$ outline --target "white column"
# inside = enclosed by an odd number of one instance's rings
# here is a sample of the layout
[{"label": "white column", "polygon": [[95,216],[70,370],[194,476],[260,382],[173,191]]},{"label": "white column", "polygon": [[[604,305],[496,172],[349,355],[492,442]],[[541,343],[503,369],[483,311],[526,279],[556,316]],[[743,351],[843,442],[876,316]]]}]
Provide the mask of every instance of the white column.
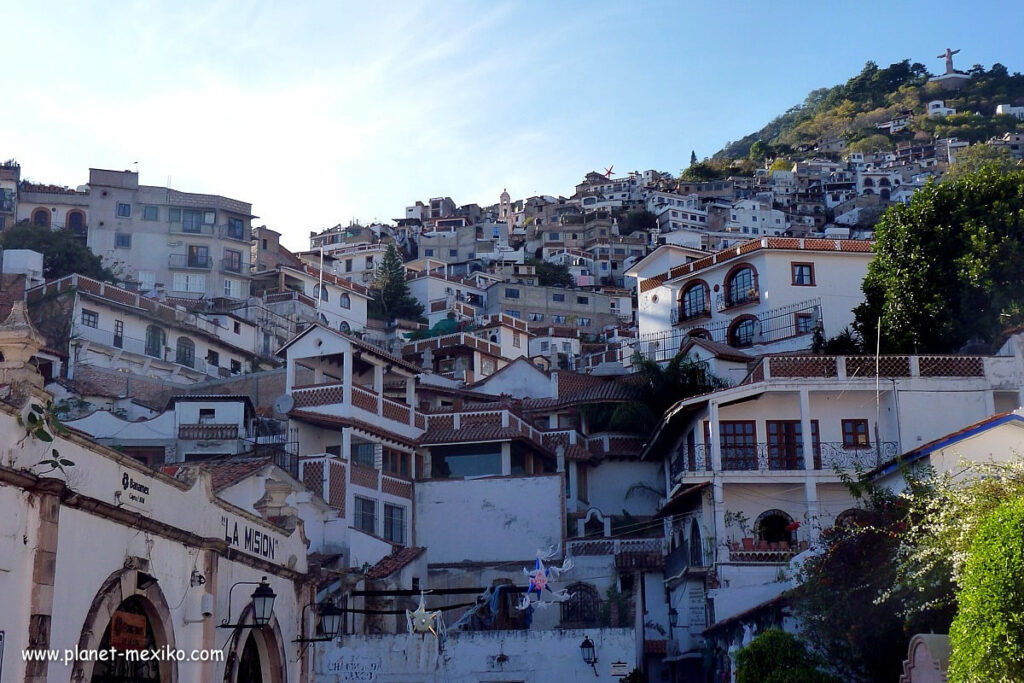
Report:
[{"label": "white column", "polygon": [[721,442],[719,420],[719,406],[717,401],[709,401],[709,422],[708,437],[710,440],[710,444],[705,444],[706,449],[710,445],[712,468],[715,472],[722,472]]},{"label": "white column", "polygon": [[813,442],[811,430],[811,417],[809,399],[809,390],[800,388],[799,397],[802,448],[805,473],[804,483],[805,493],[805,505],[808,517],[806,527],[809,542],[814,543],[818,541],[819,525],[819,506],[814,469],[814,459]]},{"label": "white column", "polygon": [[351,406],[352,400],[352,388],[353,374],[352,370],[353,356],[351,348],[342,355],[342,361],[343,365],[342,372],[343,385],[342,389],[343,393],[343,404]]}]

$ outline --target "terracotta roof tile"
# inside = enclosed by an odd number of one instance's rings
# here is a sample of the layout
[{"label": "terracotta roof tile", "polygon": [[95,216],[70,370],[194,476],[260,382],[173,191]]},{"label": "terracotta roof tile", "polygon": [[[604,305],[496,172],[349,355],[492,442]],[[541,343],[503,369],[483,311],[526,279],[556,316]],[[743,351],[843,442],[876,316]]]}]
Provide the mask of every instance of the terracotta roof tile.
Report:
[{"label": "terracotta roof tile", "polygon": [[398,550],[392,554],[383,558],[367,571],[366,577],[370,579],[382,579],[387,577],[402,569],[413,561],[423,553],[426,548],[418,547],[406,547]]}]

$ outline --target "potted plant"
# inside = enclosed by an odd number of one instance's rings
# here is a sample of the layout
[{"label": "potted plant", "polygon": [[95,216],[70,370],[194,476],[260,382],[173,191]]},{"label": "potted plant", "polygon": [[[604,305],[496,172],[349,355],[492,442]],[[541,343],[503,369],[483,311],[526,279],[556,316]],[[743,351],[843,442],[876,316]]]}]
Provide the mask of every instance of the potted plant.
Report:
[{"label": "potted plant", "polygon": [[741,532],[742,549],[748,551],[754,549],[754,540],[750,533],[749,518],[741,511],[734,512],[732,511],[725,511],[725,523],[727,527],[735,527]]}]

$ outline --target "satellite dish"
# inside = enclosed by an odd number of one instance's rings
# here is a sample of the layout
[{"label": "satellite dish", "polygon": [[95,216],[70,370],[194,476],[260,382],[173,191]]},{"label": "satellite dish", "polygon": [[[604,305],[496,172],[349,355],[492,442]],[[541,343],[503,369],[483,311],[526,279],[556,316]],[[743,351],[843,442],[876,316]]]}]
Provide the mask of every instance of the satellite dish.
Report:
[{"label": "satellite dish", "polygon": [[283,394],[276,399],[273,406],[275,411],[280,414],[288,414],[294,407],[295,403],[293,397],[289,394]]}]

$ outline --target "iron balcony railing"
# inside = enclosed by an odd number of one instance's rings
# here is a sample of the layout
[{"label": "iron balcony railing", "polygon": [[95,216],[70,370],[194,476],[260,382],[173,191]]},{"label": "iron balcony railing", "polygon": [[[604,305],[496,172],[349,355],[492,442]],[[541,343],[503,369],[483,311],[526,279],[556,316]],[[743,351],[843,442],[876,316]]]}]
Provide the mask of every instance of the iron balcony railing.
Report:
[{"label": "iron balcony railing", "polygon": [[209,270],[212,266],[212,261],[209,256],[202,257],[185,254],[169,254],[169,268],[174,269],[186,269]]},{"label": "iron balcony railing", "polygon": [[251,263],[244,261],[240,261],[235,259],[223,258],[220,262],[220,271],[226,273],[241,275],[249,275]]},{"label": "iron balcony railing", "polygon": [[671,315],[671,324],[675,325],[711,315],[710,306],[707,303],[695,309],[691,308],[688,312],[681,307],[674,308]]},{"label": "iron balcony railing", "polygon": [[[805,469],[802,444],[753,442],[745,444],[730,444],[721,446],[721,471],[796,471]],[[815,470],[852,469],[872,469],[895,458],[898,453],[898,444],[894,442],[884,442],[867,445],[848,445],[841,442],[821,442],[814,444],[813,466]],[[698,444],[680,449],[671,462],[672,476],[676,478],[686,473],[698,472],[702,473],[714,471],[710,445]]]}]

